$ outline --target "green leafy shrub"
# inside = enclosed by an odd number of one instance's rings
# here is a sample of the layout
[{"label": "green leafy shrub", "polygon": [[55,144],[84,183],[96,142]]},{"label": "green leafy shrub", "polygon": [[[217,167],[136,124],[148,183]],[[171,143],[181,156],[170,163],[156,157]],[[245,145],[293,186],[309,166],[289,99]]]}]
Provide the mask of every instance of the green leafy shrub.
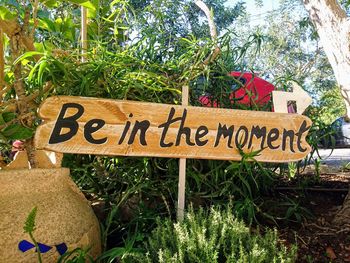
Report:
[{"label": "green leafy shrub", "polygon": [[174,223],[170,220],[162,220],[158,219],[157,226],[153,231],[145,245],[146,249],[145,253],[124,255],[122,261],[127,262],[216,262],[294,262],[296,257],[296,247],[294,246],[289,250],[281,244],[279,244],[276,231],[268,230],[264,236],[257,234],[252,234],[248,227],[242,222],[233,217],[231,209],[222,210],[211,207],[209,214],[202,209],[195,213],[192,209],[187,213],[183,222]]}]

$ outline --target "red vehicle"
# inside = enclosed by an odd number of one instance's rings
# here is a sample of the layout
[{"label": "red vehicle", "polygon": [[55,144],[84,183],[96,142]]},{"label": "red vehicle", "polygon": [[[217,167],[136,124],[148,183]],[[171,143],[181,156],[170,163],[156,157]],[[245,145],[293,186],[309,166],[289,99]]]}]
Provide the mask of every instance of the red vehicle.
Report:
[{"label": "red vehicle", "polygon": [[[228,74],[237,80],[237,85],[232,85],[232,92],[229,98],[233,100],[235,99],[236,103],[247,105],[257,104],[259,105],[263,105],[267,103],[271,100],[271,92],[276,89],[272,84],[265,80],[249,72],[241,73],[243,72],[232,72]],[[217,101],[212,101],[209,95],[199,96],[200,103],[204,106],[218,107]],[[239,85],[238,81],[239,82],[243,85]]]}]

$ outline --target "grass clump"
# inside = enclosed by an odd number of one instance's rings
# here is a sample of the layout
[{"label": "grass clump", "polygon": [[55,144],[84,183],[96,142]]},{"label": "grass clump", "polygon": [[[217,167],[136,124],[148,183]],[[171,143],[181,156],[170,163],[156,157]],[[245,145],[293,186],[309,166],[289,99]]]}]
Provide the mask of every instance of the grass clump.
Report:
[{"label": "grass clump", "polygon": [[296,258],[296,245],[289,249],[278,242],[277,231],[268,230],[265,235],[253,234],[247,226],[232,215],[231,209],[221,210],[217,208],[211,208],[208,213],[201,209],[195,213],[192,208],[186,215],[184,221],[175,223],[168,219],[162,220],[158,219],[157,226],[150,235],[145,245],[145,249],[144,253],[124,255],[123,262],[200,262],[204,263],[225,262],[233,262],[237,263],[250,262],[294,262]]}]

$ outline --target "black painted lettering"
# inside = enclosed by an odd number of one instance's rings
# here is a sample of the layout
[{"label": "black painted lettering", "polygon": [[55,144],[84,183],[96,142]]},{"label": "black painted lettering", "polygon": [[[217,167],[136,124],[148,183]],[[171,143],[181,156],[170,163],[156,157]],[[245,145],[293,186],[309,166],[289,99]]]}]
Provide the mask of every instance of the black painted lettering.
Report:
[{"label": "black painted lettering", "polygon": [[215,147],[217,147],[219,144],[221,137],[225,137],[224,138],[228,137],[227,144],[228,148],[233,148],[231,144],[232,139],[234,130],[234,126],[233,125],[228,128],[227,128],[226,124],[222,125],[220,122],[219,125],[217,133],[216,140],[214,146]]},{"label": "black painted lettering", "polygon": [[201,141],[201,137],[202,138],[208,134],[208,128],[205,126],[200,126],[197,130],[195,136],[195,141],[198,146],[204,146],[206,143],[207,145],[208,139]]},{"label": "black painted lettering", "polygon": [[[247,142],[248,138],[248,131],[247,127],[243,126],[240,126],[240,127],[237,131],[235,138],[235,144],[238,148],[239,147],[243,148]],[[243,133],[245,134],[240,136],[241,132],[241,131],[245,132]]]},{"label": "black painted lettering", "polygon": [[297,146],[299,151],[302,152],[306,152],[307,150],[306,148],[302,148],[301,143],[301,139],[303,134],[309,130],[311,126],[306,127],[308,126],[307,125],[306,121],[303,121],[302,125],[300,126],[299,130],[296,134],[297,136]]},{"label": "black painted lettering", "polygon": [[281,146],[279,145],[274,146],[272,143],[276,141],[279,137],[280,134],[278,129],[276,128],[274,128],[270,130],[267,136],[267,146],[271,149],[277,149]]},{"label": "black painted lettering", "polygon": [[146,138],[146,132],[150,126],[150,122],[147,120],[145,120],[140,122],[138,121],[137,120],[131,132],[130,139],[129,137],[128,144],[130,145],[134,143],[135,138],[138,131],[140,131],[139,139],[141,145],[145,146],[147,145]]},{"label": "black painted lettering", "polygon": [[92,134],[100,129],[105,125],[105,121],[101,119],[93,119],[89,121],[84,125],[84,136],[87,141],[93,144],[102,144],[106,142],[107,141],[107,137],[99,139],[96,139],[92,137]]},{"label": "black painted lettering", "polygon": [[[84,108],[82,105],[75,103],[65,103],[63,105],[56,122],[49,140],[49,144],[55,144],[64,142],[69,140],[74,136],[75,136],[78,130],[79,126],[77,120],[82,116],[84,112]],[[71,108],[78,110],[76,111],[78,112],[73,115],[68,117],[65,117],[66,111]],[[62,135],[61,132],[63,128],[67,128],[70,130]]]},{"label": "black painted lettering", "polygon": [[185,135],[186,144],[190,146],[194,146],[196,144],[192,142],[191,142],[190,138],[191,134],[191,130],[189,127],[185,127],[184,125],[186,118],[187,114],[187,110],[185,109],[184,108],[183,114],[181,118],[181,121],[180,126],[178,131],[175,145],[178,146],[180,145],[182,133],[183,134]]},{"label": "black painted lettering", "polygon": [[260,128],[258,124],[257,126],[253,126],[251,131],[250,138],[248,145],[248,148],[251,148],[253,140],[253,136],[254,136],[258,139],[262,138],[261,139],[260,148],[261,150],[262,148],[263,150],[266,137],[266,127],[264,127]]},{"label": "black painted lettering", "polygon": [[[128,131],[129,131],[131,124],[131,122],[129,121],[127,121],[124,128],[122,133],[121,138],[120,138],[118,143],[119,145],[122,144],[126,136]],[[133,115],[131,112],[129,115],[130,118],[134,116]]]},{"label": "black painted lettering", "polygon": [[171,147],[173,144],[173,142],[167,143],[165,143],[165,138],[167,134],[169,128],[171,124],[180,120],[181,120],[181,117],[175,118],[173,119],[175,113],[175,109],[172,107],[169,113],[168,118],[166,122],[158,126],[158,128],[163,128],[163,129],[160,141],[160,147],[164,148],[167,147]]},{"label": "black painted lettering", "polygon": [[287,138],[289,137],[289,146],[291,151],[294,152],[295,152],[293,147],[293,143],[295,134],[293,130],[288,130],[284,129],[283,131],[282,144],[282,150],[285,151],[286,149]]}]

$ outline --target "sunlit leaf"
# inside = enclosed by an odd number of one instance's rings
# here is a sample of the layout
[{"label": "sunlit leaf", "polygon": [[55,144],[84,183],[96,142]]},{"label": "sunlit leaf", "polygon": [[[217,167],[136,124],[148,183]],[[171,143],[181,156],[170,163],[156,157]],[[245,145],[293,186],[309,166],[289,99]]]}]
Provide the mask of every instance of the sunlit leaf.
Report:
[{"label": "sunlit leaf", "polygon": [[15,65],[19,62],[27,58],[32,57],[38,55],[44,55],[44,53],[43,52],[33,51],[28,51],[30,52],[26,52],[15,60],[13,63]]},{"label": "sunlit leaf", "polygon": [[45,70],[47,66],[47,62],[45,61],[43,61],[40,65],[38,73],[37,79],[39,86],[42,86],[43,80],[43,75]]},{"label": "sunlit leaf", "polygon": [[41,3],[50,8],[53,8],[58,6],[59,2],[55,0],[40,0]]},{"label": "sunlit leaf", "polygon": [[39,22],[38,27],[49,31],[53,32],[55,31],[55,27],[54,22],[53,22],[48,18],[41,18],[43,19],[39,19]]},{"label": "sunlit leaf", "polygon": [[11,11],[6,8],[7,7],[0,6],[0,18],[4,20],[10,20],[16,18],[16,14],[11,12]]}]

